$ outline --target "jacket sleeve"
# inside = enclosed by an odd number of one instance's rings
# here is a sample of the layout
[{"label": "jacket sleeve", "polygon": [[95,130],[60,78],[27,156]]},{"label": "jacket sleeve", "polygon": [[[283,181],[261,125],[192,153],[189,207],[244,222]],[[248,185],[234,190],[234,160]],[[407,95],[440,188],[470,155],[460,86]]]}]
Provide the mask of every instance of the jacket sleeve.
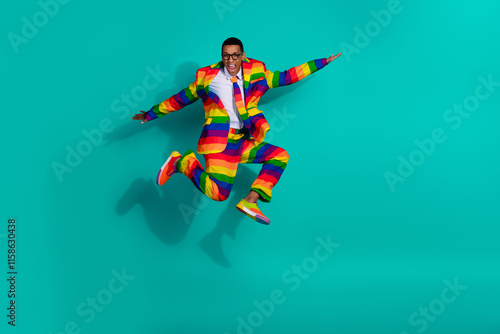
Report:
[{"label": "jacket sleeve", "polygon": [[179,110],[188,105],[193,103],[199,99],[199,97],[196,91],[197,87],[198,79],[198,71],[197,73],[196,80],[192,83],[186,88],[182,90],[178,93],[172,96],[166,100],[152,107],[146,114],[146,121],[154,120],[155,119],[166,115],[172,112]]},{"label": "jacket sleeve", "polygon": [[265,74],[269,88],[274,88],[289,85],[297,82],[327,65],[326,58],[319,58],[321,59],[316,59],[295,67],[290,68],[289,70],[272,72],[269,70],[267,70],[264,65]]}]

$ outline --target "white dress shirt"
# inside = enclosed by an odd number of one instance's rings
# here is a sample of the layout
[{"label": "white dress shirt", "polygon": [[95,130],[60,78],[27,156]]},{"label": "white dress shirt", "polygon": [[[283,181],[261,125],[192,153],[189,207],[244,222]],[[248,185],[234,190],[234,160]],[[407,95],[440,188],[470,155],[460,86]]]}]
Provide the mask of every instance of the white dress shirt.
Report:
[{"label": "white dress shirt", "polygon": [[[209,90],[215,93],[220,99],[225,108],[229,115],[230,119],[230,128],[240,129],[244,126],[235,103],[233,88],[233,84],[231,81],[231,75],[227,71],[225,66],[223,65],[216,76],[212,81],[209,86]],[[244,101],[244,84],[242,70],[241,66],[239,71],[236,75],[237,79],[237,83],[240,89],[243,101]]]}]

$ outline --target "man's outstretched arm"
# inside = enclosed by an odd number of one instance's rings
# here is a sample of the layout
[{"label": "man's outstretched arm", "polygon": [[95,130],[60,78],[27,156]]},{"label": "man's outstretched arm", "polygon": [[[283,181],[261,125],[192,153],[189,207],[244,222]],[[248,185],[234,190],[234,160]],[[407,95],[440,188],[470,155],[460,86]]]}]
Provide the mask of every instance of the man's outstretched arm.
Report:
[{"label": "man's outstretched arm", "polygon": [[197,85],[198,79],[198,74],[196,80],[192,83],[186,88],[182,90],[178,93],[172,96],[166,100],[154,106],[148,111],[140,111],[140,113],[133,116],[132,119],[137,120],[141,120],[141,124],[154,119],[158,118],[175,111],[179,110],[188,105],[200,99],[196,92]]},{"label": "man's outstretched arm", "polygon": [[266,69],[266,77],[269,88],[274,88],[289,85],[297,82],[301,80],[311,74],[322,68],[341,55],[341,53],[334,56],[333,54],[327,58],[316,59],[303,64],[284,71],[278,71],[272,72]]}]

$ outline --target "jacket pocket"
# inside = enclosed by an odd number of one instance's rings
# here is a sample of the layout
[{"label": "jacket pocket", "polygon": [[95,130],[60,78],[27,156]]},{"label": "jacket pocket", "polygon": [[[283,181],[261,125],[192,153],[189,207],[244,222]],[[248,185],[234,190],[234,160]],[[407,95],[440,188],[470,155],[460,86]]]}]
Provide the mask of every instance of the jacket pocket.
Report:
[{"label": "jacket pocket", "polygon": [[256,116],[254,115],[260,114],[263,112],[255,107],[251,107],[253,108],[247,109],[247,110],[249,117]]}]

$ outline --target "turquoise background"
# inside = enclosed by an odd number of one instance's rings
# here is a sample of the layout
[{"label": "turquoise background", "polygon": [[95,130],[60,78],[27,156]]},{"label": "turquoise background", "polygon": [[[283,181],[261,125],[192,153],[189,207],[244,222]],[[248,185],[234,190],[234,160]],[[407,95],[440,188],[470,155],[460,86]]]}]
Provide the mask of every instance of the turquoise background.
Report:
[{"label": "turquoise background", "polygon": [[[6,230],[8,217],[17,219],[17,327],[7,326],[7,280],[0,281],[2,333],[306,333],[418,333],[491,334],[500,332],[499,168],[500,87],[478,90],[489,95],[459,126],[443,118],[448,109],[474,95],[482,77],[500,83],[500,22],[498,1],[402,1],[386,26],[369,32],[373,36],[360,47],[357,29],[374,28],[372,11],[386,10],[391,1],[218,1],[228,7],[219,15],[214,1],[144,1],[133,3],[71,0],[45,21],[37,1],[10,2],[0,14],[2,137],[2,193],[0,242],[2,277],[6,277]],[[233,208],[247,192],[260,167],[241,165],[231,198],[220,203],[201,198],[187,178],[178,175],[161,188],[155,184],[156,173],[171,150],[195,149],[204,119],[201,100],[174,114],[143,125],[131,120],[132,115],[166,99],[194,81],[197,68],[218,62],[222,41],[231,35],[242,39],[248,57],[264,61],[270,70],[282,70],[343,51],[343,56],[298,84],[269,91],[259,104],[273,127],[267,138],[290,153],[290,161],[271,202],[260,207],[273,220],[270,226],[259,225]],[[430,139],[434,129],[441,129],[446,136],[414,171],[391,189],[385,172],[397,173],[401,158],[408,159],[418,148],[414,140]],[[75,149],[87,139],[82,132],[96,130],[105,119],[113,130],[98,138],[90,153],[58,179],[52,164],[65,164],[69,149]],[[15,51],[8,33],[22,34],[24,16],[32,23],[34,15],[41,27]],[[76,312],[80,304],[98,296],[108,304],[91,319]],[[255,303],[270,299],[273,289],[282,291],[281,303],[260,319]],[[339,244],[325,261],[312,260],[321,238]],[[165,73],[154,89],[140,90],[149,67]],[[113,273],[123,271],[130,276],[121,292],[109,293],[109,282],[120,288]],[[464,285],[451,303],[442,303],[442,291],[448,299],[454,296],[444,281]],[[139,97],[132,108],[120,99],[134,92]],[[293,273],[293,265],[310,266],[308,276]],[[432,321],[418,314],[420,308],[433,307]],[[238,329],[240,318],[256,326]]]}]

